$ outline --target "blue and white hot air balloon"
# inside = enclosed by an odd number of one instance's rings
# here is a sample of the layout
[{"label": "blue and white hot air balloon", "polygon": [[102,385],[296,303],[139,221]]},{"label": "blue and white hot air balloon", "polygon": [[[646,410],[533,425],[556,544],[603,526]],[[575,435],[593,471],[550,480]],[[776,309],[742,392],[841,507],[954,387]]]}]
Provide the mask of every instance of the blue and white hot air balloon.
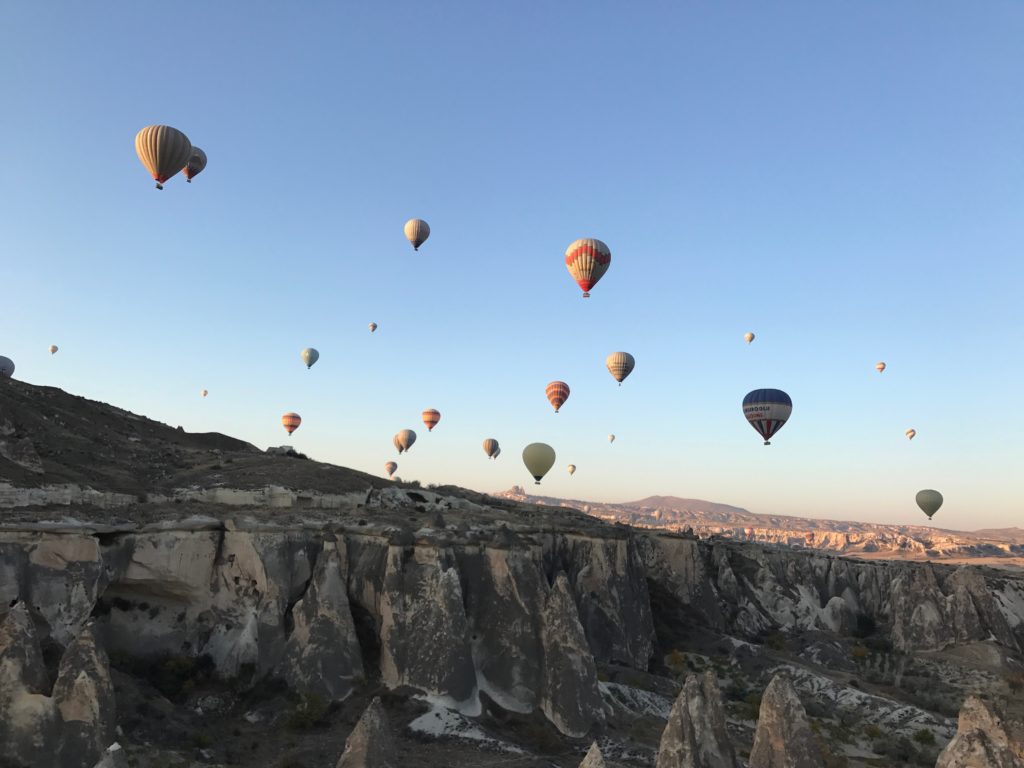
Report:
[{"label": "blue and white hot air balloon", "polygon": [[743,399],[743,412],[749,423],[764,439],[764,445],[770,445],[770,439],[788,420],[792,411],[792,402],[790,396],[783,391],[776,389],[760,389],[749,392]]}]

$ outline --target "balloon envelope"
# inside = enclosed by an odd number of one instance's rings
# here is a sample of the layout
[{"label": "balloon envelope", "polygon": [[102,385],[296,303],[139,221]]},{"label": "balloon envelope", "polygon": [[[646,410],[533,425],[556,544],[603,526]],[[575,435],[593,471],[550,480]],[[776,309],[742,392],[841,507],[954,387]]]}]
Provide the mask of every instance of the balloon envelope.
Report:
[{"label": "balloon envelope", "polygon": [[375,331],[378,327],[378,326],[375,322],[371,322],[368,326],[371,333],[375,332]]},{"label": "balloon envelope", "polygon": [[208,390],[204,389],[201,392],[201,396],[205,398],[206,397],[208,396]]},{"label": "balloon envelope", "polygon": [[875,367],[876,369],[879,373],[883,372],[886,368],[886,363],[884,362],[878,362]]},{"label": "balloon envelope", "polygon": [[610,443],[614,443],[616,436],[613,434],[608,434],[608,439]]},{"label": "balloon envelope", "polygon": [[424,423],[428,428],[429,433],[437,424],[441,420],[441,415],[439,411],[435,409],[427,409],[422,412],[422,419]]},{"label": "balloon envelope", "polygon": [[554,408],[556,414],[569,396],[570,392],[569,386],[565,382],[559,381],[553,381],[548,384],[546,388],[546,394],[549,401]]},{"label": "balloon envelope", "polygon": [[490,458],[494,458],[497,454],[499,450],[499,445],[497,439],[489,438],[483,441],[483,449],[486,455]]},{"label": "balloon envelope", "polygon": [[550,446],[542,443],[532,443],[525,447],[522,454],[524,463],[529,472],[534,478],[537,485],[541,480],[551,468],[556,460],[555,450]]},{"label": "balloon envelope", "polygon": [[140,130],[135,138],[136,151],[140,160],[156,181],[158,189],[163,189],[162,184],[185,167],[192,155],[192,146],[187,136],[175,128],[164,125],[151,125]]},{"label": "balloon envelope", "polygon": [[570,475],[570,476],[574,474],[576,470],[576,466],[573,464],[569,464],[567,469]]},{"label": "balloon envelope", "polygon": [[606,244],[599,240],[591,238],[581,238],[570,244],[565,253],[565,263],[569,273],[583,291],[583,298],[589,297],[591,288],[595,285],[608,270],[611,260],[610,250]]},{"label": "balloon envelope", "polygon": [[419,219],[410,219],[404,226],[404,232],[406,237],[416,250],[427,240],[430,234],[430,228],[426,221]]},{"label": "balloon envelope", "polygon": [[207,157],[204,151],[197,147],[193,146],[191,155],[187,163],[183,169],[183,172],[188,182],[193,178],[204,170],[207,164]]},{"label": "balloon envelope", "polygon": [[15,365],[11,359],[0,355],[0,378],[9,378],[12,376],[15,369]]},{"label": "balloon envelope", "polygon": [[749,344],[756,338],[754,333],[750,332],[747,332],[744,336],[745,341]]},{"label": "balloon envelope", "polygon": [[49,350],[49,351],[51,355],[55,354],[58,350],[58,346],[54,345],[50,345]]},{"label": "balloon envelope", "polygon": [[416,440],[416,434],[413,430],[407,429],[403,429],[397,433],[393,438],[393,443],[400,454],[409,450]]},{"label": "balloon envelope", "polygon": [[319,354],[317,350],[313,348],[304,348],[300,354],[301,359],[307,365],[307,369],[312,367],[312,365],[316,363],[319,358]]},{"label": "balloon envelope", "polygon": [[792,411],[792,401],[788,394],[780,390],[774,389],[760,389],[749,392],[743,399],[743,412],[749,423],[764,439],[764,445],[770,445],[770,439],[788,420]]},{"label": "balloon envelope", "polygon": [[943,504],[943,497],[938,491],[927,489],[919,491],[916,495],[916,502],[923,512],[927,515],[930,520]]},{"label": "balloon envelope", "polygon": [[916,430],[914,429],[908,429],[905,433],[906,437],[911,440],[916,436]]},{"label": "balloon envelope", "polygon": [[385,469],[389,477],[393,476],[398,467],[398,463],[391,461],[385,462]]},{"label": "balloon envelope", "polygon": [[633,370],[635,366],[635,360],[632,355],[626,352],[614,352],[606,358],[606,366],[609,371],[617,382],[621,383]]},{"label": "balloon envelope", "polygon": [[301,424],[301,417],[296,413],[290,412],[285,414],[280,418],[283,426],[290,436]]}]

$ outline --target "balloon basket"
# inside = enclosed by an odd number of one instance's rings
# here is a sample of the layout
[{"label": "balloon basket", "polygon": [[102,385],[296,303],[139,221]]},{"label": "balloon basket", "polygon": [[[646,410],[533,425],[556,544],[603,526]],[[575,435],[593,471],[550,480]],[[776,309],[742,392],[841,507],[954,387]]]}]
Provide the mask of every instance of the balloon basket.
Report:
[{"label": "balloon basket", "polygon": [[584,291],[583,295],[582,293],[582,298],[588,298],[590,297],[590,293],[586,291]]}]

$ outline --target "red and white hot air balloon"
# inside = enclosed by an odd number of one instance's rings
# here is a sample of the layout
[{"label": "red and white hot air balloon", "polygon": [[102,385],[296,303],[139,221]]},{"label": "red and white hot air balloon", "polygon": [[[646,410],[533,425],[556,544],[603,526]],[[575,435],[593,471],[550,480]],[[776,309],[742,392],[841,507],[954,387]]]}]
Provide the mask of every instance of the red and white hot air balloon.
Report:
[{"label": "red and white hot air balloon", "polygon": [[583,291],[583,298],[589,297],[591,288],[595,285],[608,270],[611,260],[611,254],[607,245],[599,240],[591,238],[583,238],[575,241],[568,247],[565,253],[565,263],[569,273]]},{"label": "red and white hot air balloon", "polygon": [[302,420],[298,413],[290,412],[284,414],[281,418],[282,425],[290,436],[300,425]]},{"label": "red and white hot air balloon", "polygon": [[435,409],[427,409],[422,412],[422,419],[429,432],[437,425],[441,418],[441,415],[439,411]]},{"label": "red and white hot air balloon", "polygon": [[553,381],[548,384],[546,388],[546,394],[549,401],[554,408],[555,412],[558,413],[560,408],[565,402],[570,394],[570,388],[565,382],[559,381]]}]

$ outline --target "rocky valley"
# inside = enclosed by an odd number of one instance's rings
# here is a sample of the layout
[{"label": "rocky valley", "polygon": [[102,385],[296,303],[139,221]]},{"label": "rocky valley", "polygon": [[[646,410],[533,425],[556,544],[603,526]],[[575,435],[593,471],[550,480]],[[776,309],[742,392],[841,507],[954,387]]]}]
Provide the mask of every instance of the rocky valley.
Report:
[{"label": "rocky valley", "polygon": [[289,451],[268,452],[219,434],[193,434],[59,391],[7,380],[0,392],[0,765],[87,768],[95,766],[274,766],[279,768],[497,766],[704,766],[1019,766],[1024,758],[1024,575],[983,566],[854,559],[832,552],[652,529],[598,519],[581,511],[448,487],[420,488],[313,461]]}]

